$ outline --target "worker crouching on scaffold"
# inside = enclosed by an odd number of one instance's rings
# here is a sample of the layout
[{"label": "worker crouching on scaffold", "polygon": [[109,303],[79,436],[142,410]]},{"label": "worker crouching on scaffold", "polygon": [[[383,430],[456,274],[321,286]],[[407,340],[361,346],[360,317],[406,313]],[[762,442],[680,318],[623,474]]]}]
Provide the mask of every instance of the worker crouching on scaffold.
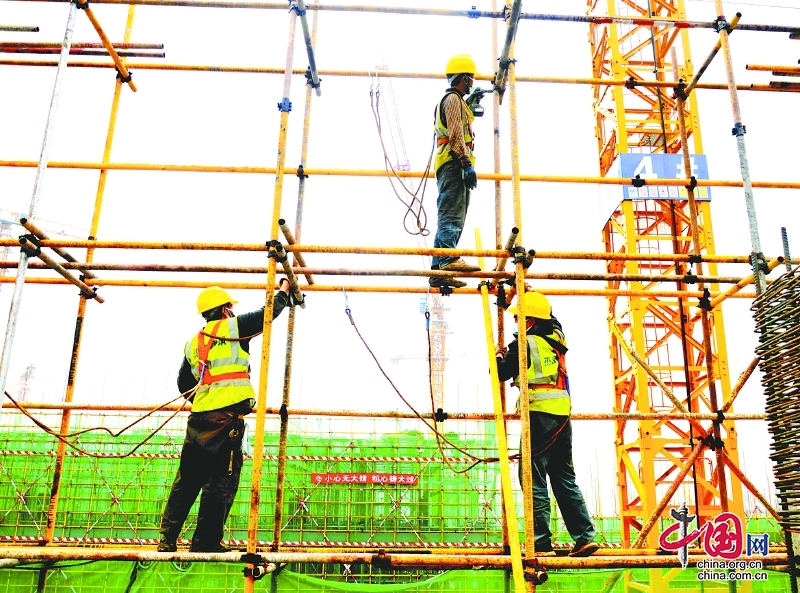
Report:
[{"label": "worker crouching on scaffold", "polygon": [[[529,291],[517,299],[518,305],[509,309],[516,321],[520,302],[526,317],[528,356],[528,396],[529,400],[535,545],[535,553],[544,556],[554,556],[550,527],[550,502],[547,485],[547,477],[568,531],[575,544],[569,556],[589,556],[599,548],[595,541],[595,530],[581,492],[576,483],[572,453],[571,403],[565,357],[567,351],[565,335],[558,320],[554,317],[548,299],[541,293]],[[505,381],[513,378],[512,385],[519,387],[519,357],[518,342],[517,338],[506,347],[500,347],[496,350],[499,381]],[[522,484],[522,464],[520,464],[519,479]],[[520,412],[520,402],[518,398],[516,408]]]},{"label": "worker crouching on scaffold", "polygon": [[[224,527],[238,488],[243,460],[242,443],[245,425],[244,417],[251,412],[255,403],[255,394],[249,378],[249,341],[263,331],[265,308],[234,317],[232,306],[238,303],[219,287],[213,286],[203,290],[198,297],[198,311],[207,322],[204,328],[186,344],[178,378],[178,389],[192,400],[192,412],[189,417],[178,470],[163,515],[160,530],[159,552],[176,552],[178,537],[192,505],[202,489],[196,528],[193,535],[190,552],[224,552],[229,551],[221,542]],[[289,282],[284,277],[274,299],[273,319],[279,315],[289,302]]]}]

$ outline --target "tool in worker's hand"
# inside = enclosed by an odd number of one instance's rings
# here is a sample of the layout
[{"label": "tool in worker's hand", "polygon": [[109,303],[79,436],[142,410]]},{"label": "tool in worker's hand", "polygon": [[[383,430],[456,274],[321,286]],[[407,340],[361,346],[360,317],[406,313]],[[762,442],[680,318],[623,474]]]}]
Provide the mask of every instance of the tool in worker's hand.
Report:
[{"label": "tool in worker's hand", "polygon": [[465,100],[471,111],[475,117],[482,117],[484,114],[484,108],[479,104],[485,94],[490,94],[494,91],[490,89],[483,89],[475,86]]}]

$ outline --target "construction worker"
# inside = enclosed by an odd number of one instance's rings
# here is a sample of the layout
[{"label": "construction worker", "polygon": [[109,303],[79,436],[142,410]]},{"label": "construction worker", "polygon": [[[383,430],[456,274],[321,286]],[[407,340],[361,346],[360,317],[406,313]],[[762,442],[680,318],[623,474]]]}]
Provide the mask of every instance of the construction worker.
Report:
[{"label": "construction worker", "polygon": [[[477,176],[474,168],[475,160],[473,153],[474,134],[471,127],[474,117],[468,104],[464,99],[473,84],[476,67],[472,57],[466,54],[453,55],[446,65],[446,76],[450,86],[435,109],[435,131],[436,139],[434,168],[439,195],[437,202],[437,229],[434,241],[434,248],[456,248],[463,229],[469,203],[470,191],[477,187]],[[481,270],[478,266],[468,264],[462,258],[433,256],[432,269],[453,272],[472,272]],[[466,283],[452,278],[430,277],[429,284],[433,287],[464,287]]]},{"label": "construction worker", "polygon": [[[229,551],[221,542],[224,527],[238,487],[243,458],[241,449],[245,425],[244,416],[250,413],[255,403],[255,394],[249,379],[249,340],[262,332],[265,308],[234,317],[232,306],[238,303],[223,289],[214,285],[203,290],[198,297],[197,308],[207,322],[204,329],[187,342],[178,378],[178,389],[193,401],[178,471],[163,514],[160,528],[161,538],[157,548],[159,552],[175,552],[177,540],[191,507],[202,489],[196,528],[193,535],[190,552],[224,552]],[[273,319],[279,315],[289,302],[289,282],[284,278],[275,294]]]},{"label": "construction worker", "polygon": [[[595,540],[595,531],[582,494],[576,483],[572,454],[571,404],[567,371],[565,364],[566,340],[560,323],[552,315],[550,303],[544,295],[534,290],[523,294],[522,306],[526,319],[528,354],[528,388],[532,467],[535,552],[543,556],[554,556],[550,526],[550,499],[548,494],[547,477],[569,533],[575,543],[569,556],[589,556],[599,548]],[[515,338],[506,348],[500,347],[496,349],[499,381],[513,379],[512,385],[519,387],[519,357],[518,342]],[[517,318],[520,298],[515,306],[508,309]],[[519,475],[522,484],[522,463]],[[517,412],[521,405],[517,399]]]}]

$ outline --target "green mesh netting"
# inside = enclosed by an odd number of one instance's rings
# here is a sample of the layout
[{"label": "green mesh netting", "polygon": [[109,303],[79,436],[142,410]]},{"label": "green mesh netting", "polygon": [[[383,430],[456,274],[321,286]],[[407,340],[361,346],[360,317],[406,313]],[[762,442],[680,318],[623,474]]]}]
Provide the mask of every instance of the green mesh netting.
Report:
[{"label": "green mesh netting", "polygon": [[[56,566],[47,571],[44,584],[47,592],[54,593],[228,593],[244,590],[241,565],[209,563],[178,564],[165,563],[94,562],[89,564]],[[283,570],[277,577],[268,576],[256,583],[256,590],[272,593],[327,593],[350,592],[375,593],[402,591],[407,592],[451,593],[465,591],[493,593],[513,590],[513,584],[507,589],[505,574],[501,571],[469,570],[451,571],[412,583],[394,584],[378,584],[352,581],[351,577],[342,575],[338,583],[334,574],[325,580]],[[549,582],[536,588],[540,593],[601,593],[612,571],[551,571]],[[41,566],[29,566],[0,570],[0,593],[34,593],[42,575]],[[669,583],[669,591],[729,591],[726,583],[705,583],[702,587],[696,576],[697,570],[686,569]],[[784,593],[789,587],[788,575],[769,571],[767,582],[750,582],[752,593]],[[627,578],[620,581],[611,593],[637,590],[636,585],[649,585],[651,571],[644,569],[628,571]],[[662,577],[667,571],[656,570]]]}]

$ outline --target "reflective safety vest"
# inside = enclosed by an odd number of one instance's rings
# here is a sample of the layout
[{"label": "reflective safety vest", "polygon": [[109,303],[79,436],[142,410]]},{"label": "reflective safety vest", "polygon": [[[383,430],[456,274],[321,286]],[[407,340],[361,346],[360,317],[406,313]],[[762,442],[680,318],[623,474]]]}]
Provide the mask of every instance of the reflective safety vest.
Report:
[{"label": "reflective safety vest", "polygon": [[[557,330],[552,334],[546,337],[528,334],[527,338],[528,354],[528,386],[529,410],[565,416],[570,414],[571,406],[565,357],[567,351],[565,336]],[[519,375],[513,379],[512,385],[519,387]],[[517,409],[521,407],[518,400]]]},{"label": "reflective safety vest", "polygon": [[203,331],[194,336],[185,346],[185,356],[191,367],[193,375],[200,383],[193,400],[192,412],[200,412],[220,409],[248,399],[254,399],[254,391],[249,379],[249,355],[241,346],[239,341],[223,338],[240,338],[236,317],[208,322]]},{"label": "reflective safety vest", "polygon": [[445,99],[450,95],[454,95],[459,98],[461,105],[462,123],[464,139],[467,149],[467,154],[473,166],[475,165],[475,158],[472,151],[474,147],[474,136],[471,125],[474,120],[474,116],[469,107],[458,92],[451,89],[445,95],[435,110],[435,128],[436,142],[434,168],[434,173],[444,164],[454,159],[450,153],[449,132],[445,124],[444,103]]}]

